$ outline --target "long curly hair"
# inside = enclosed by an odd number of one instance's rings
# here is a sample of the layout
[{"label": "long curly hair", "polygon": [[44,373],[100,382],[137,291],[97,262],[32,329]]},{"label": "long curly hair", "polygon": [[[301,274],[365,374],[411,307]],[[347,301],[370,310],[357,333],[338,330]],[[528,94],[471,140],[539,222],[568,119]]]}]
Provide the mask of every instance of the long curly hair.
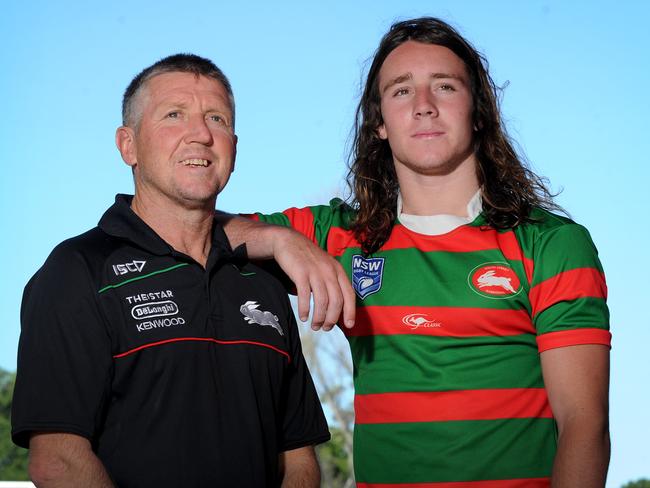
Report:
[{"label": "long curly hair", "polygon": [[358,211],[350,226],[366,255],[376,252],[389,238],[395,220],[399,187],[389,142],[380,138],[377,131],[383,120],[380,107],[379,74],[382,64],[391,51],[409,40],[446,47],[456,54],[465,64],[470,80],[473,99],[474,147],[478,162],[477,174],[483,199],[483,212],[488,224],[497,229],[512,228],[528,220],[533,205],[552,210],[562,210],[554,202],[545,180],[532,172],[516,151],[502,123],[499,108],[499,90],[489,75],[487,60],[449,24],[437,18],[423,17],[393,24],[381,41],[369,69],[364,89],[357,109],[347,179],[352,195],[351,205]]}]

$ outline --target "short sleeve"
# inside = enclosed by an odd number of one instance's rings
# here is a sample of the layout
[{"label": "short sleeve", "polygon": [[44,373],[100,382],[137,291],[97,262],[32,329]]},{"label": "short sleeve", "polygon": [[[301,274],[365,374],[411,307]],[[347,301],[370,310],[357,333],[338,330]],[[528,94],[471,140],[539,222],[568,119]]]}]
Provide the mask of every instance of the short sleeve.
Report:
[{"label": "short sleeve", "polygon": [[611,346],[611,335],[609,331],[609,312],[606,304],[607,290],[604,273],[595,247],[587,230],[578,224],[570,223],[552,228],[541,234],[535,243],[534,260],[534,268],[529,296],[531,305],[533,322],[537,331],[537,343],[540,352],[553,348],[583,344],[599,344]]},{"label": "short sleeve", "polygon": [[267,214],[256,213],[252,216],[259,221],[272,224],[290,227],[301,233],[315,244],[325,250],[328,250],[328,236],[332,227],[340,227],[344,226],[349,218],[350,208],[339,199],[333,199],[329,205],[322,205],[299,208],[290,208],[282,212]]},{"label": "short sleeve", "polygon": [[96,300],[97,291],[92,281],[84,258],[64,243],[55,249],[44,265],[25,287],[21,311],[21,334],[19,343],[17,375],[12,408],[12,439],[19,446],[28,447],[30,433],[37,431],[65,432],[79,435],[94,441],[102,420],[110,389],[112,366],[110,339]]},{"label": "short sleeve", "polygon": [[291,310],[289,310],[290,323],[289,325],[291,358],[284,387],[283,423],[281,432],[282,438],[279,443],[280,451],[290,450],[310,445],[315,445],[329,440],[330,436],[327,425],[317,393],[303,355],[295,319]]}]

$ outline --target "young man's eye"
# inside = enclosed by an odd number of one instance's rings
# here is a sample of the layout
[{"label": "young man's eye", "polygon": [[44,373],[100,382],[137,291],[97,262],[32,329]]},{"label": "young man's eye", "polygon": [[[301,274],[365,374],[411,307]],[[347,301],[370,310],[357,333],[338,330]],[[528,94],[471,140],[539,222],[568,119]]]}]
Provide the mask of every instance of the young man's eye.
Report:
[{"label": "young man's eye", "polygon": [[395,89],[394,96],[401,96],[405,95],[409,93],[409,89],[407,88],[400,88],[396,90]]},{"label": "young man's eye", "polygon": [[456,91],[455,87],[453,85],[449,84],[443,84],[439,86],[439,89],[443,91]]}]

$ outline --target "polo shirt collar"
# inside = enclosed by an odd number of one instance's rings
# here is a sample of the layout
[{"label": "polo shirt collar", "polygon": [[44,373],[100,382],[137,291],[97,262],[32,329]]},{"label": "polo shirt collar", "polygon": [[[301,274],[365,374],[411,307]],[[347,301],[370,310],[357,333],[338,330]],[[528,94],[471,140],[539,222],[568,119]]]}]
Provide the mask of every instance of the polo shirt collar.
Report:
[{"label": "polo shirt collar", "polygon": [[[115,202],[104,214],[98,224],[99,229],[112,236],[129,241],[153,254],[160,255],[171,255],[176,251],[167,243],[131,209],[132,195],[116,194]],[[215,220],[212,226],[212,247],[210,255],[216,255],[218,260],[228,260],[237,261],[246,259],[246,252],[244,244],[233,250],[221,225]]]}]

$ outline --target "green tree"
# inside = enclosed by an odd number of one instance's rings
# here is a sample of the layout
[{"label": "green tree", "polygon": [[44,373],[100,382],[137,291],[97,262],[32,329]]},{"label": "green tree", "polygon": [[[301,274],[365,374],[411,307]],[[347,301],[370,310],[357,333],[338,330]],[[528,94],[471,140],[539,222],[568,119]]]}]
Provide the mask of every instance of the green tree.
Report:
[{"label": "green tree", "polygon": [[646,478],[642,479],[641,479],[634,481],[629,482],[622,486],[622,488],[650,488],[650,479],[644,479]]},{"label": "green tree", "polygon": [[0,480],[15,481],[29,480],[27,472],[28,452],[26,449],[19,448],[12,443],[10,434],[11,430],[10,416],[12,396],[15,382],[15,373],[11,373],[0,369]]}]

